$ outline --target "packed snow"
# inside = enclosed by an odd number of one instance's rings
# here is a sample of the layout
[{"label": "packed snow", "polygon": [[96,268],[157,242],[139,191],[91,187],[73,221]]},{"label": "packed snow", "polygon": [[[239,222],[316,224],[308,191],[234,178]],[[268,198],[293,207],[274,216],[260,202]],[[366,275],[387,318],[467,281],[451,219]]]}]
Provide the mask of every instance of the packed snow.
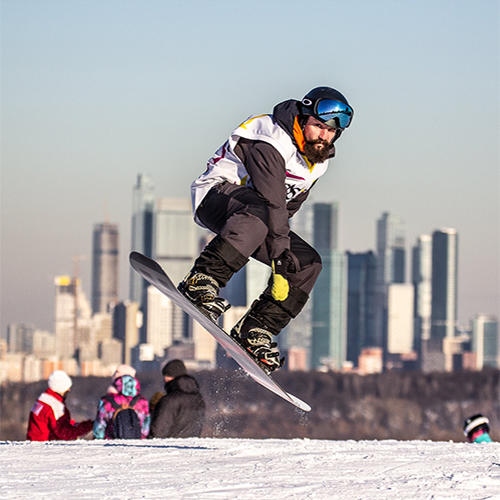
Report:
[{"label": "packed snow", "polygon": [[252,500],[259,499],[385,499],[500,499],[500,443],[478,444],[419,441],[334,441],[301,439],[287,440],[267,440],[192,438],[156,440],[130,441],[20,442],[0,442],[0,499],[35,499],[39,498],[120,500],[153,499]]}]

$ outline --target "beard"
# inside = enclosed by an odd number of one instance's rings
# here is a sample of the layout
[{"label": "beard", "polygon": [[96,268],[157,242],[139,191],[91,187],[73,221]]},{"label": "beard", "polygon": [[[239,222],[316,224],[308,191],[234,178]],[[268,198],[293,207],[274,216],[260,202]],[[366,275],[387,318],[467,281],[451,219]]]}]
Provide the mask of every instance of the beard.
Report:
[{"label": "beard", "polygon": [[330,154],[330,150],[331,144],[321,139],[317,139],[312,141],[306,141],[304,147],[304,154],[311,163],[319,163],[323,162],[328,159]]}]

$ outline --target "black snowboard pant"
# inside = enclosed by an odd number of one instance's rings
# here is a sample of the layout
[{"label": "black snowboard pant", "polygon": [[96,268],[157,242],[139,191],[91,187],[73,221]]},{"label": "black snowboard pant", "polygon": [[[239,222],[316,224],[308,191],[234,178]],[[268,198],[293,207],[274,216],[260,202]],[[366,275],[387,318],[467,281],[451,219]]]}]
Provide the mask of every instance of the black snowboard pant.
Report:
[{"label": "black snowboard pant", "polygon": [[[205,248],[195,262],[194,268],[215,278],[221,287],[225,286],[234,273],[243,267],[251,257],[269,266],[271,262],[266,244],[269,229],[268,222],[269,218],[267,205],[254,190],[247,187],[224,182],[212,188],[205,197],[197,211],[197,216],[206,227],[218,235]],[[320,256],[312,247],[294,232],[290,232],[290,251],[294,266],[293,272],[289,272],[287,279],[290,287],[289,296],[283,301],[276,301],[271,294],[271,280],[263,293],[252,307],[254,315],[265,317],[267,326],[276,334],[294,317],[298,315],[306,303],[322,267]]]}]

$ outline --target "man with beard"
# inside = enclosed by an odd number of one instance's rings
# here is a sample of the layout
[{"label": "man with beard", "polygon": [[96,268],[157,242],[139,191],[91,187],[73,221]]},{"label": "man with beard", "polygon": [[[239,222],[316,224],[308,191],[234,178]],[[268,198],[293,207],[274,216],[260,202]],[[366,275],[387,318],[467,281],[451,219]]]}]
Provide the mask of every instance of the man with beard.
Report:
[{"label": "man with beard", "polygon": [[233,131],[226,142],[209,161],[206,172],[193,182],[191,189],[195,221],[216,234],[197,258],[192,269],[179,285],[179,290],[214,321],[230,307],[225,300],[218,296],[220,287],[225,287],[230,278],[245,265],[250,257],[270,266],[272,271],[268,286],[243,317],[232,329],[231,336],[241,345],[269,372],[282,366],[284,361],[272,339],[303,309],[321,270],[321,258],[313,248],[290,229],[288,219],[296,213],[308,196],[311,188],[327,170],[328,160],[335,155],[334,143],[352,120],[353,110],[340,92],[330,87],[319,87],[310,91],[301,101],[287,100],[275,106],[272,115],[252,116]]}]

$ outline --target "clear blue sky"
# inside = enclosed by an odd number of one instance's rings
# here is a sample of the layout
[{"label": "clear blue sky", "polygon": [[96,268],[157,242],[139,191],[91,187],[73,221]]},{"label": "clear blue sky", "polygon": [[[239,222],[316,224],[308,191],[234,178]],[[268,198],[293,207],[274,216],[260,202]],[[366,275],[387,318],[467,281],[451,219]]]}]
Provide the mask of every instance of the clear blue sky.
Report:
[{"label": "clear blue sky", "polygon": [[[353,123],[338,142],[337,157],[314,191],[312,201],[338,201],[340,208],[340,241],[342,249],[356,251],[375,249],[375,222],[385,210],[406,220],[408,256],[417,236],[448,226],[459,231],[459,320],[466,324],[476,312],[499,314],[499,3],[495,0],[241,0],[105,0],[1,0],[1,332],[11,322],[34,323],[37,327],[53,330],[55,275],[71,274],[74,254],[90,255],[93,225],[104,220],[104,203],[111,222],[119,224],[121,243],[121,299],[127,298],[132,188],[138,172],[151,173],[158,197],[189,197],[189,183],[203,171],[207,160],[237,124],[250,115],[270,112],[276,103],[291,98],[299,99],[314,86],[331,85],[345,94],[356,111]],[[84,291],[90,295],[90,261],[81,263]]]}]

